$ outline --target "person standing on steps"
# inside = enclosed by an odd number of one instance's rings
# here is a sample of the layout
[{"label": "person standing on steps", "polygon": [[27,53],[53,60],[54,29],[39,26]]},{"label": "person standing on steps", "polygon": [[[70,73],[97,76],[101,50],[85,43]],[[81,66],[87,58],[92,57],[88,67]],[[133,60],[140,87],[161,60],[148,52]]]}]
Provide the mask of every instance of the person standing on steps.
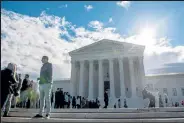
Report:
[{"label": "person standing on steps", "polygon": [[41,67],[40,76],[39,86],[40,94],[40,107],[39,114],[36,115],[35,118],[40,118],[44,117],[42,115],[44,110],[45,104],[45,100],[46,102],[46,118],[48,119],[50,118],[51,104],[51,98],[52,82],[53,84],[52,77],[52,64],[47,61],[49,60],[48,56],[43,56],[42,59],[43,66]]},{"label": "person standing on steps", "polygon": [[51,108],[53,106],[54,100],[54,92],[52,90],[51,101]]},{"label": "person standing on steps", "polygon": [[76,100],[75,96],[73,96],[72,101],[72,108],[76,108]]},{"label": "person standing on steps", "polygon": [[77,96],[77,102],[76,100],[77,108],[78,110],[80,107],[80,98],[81,97]]},{"label": "person standing on steps", "polygon": [[54,108],[58,108],[58,99],[57,95],[58,95],[59,88],[58,87],[55,93],[55,99]]},{"label": "person standing on steps", "polygon": [[22,83],[22,86],[20,91],[20,95],[22,106],[23,109],[24,107],[25,109],[28,98],[28,90],[30,86],[29,87],[29,83],[30,79],[29,81],[29,76],[30,75],[26,74],[24,79]]},{"label": "person standing on steps", "polygon": [[107,108],[109,99],[108,100],[108,95],[107,91],[105,91],[104,96],[104,100],[105,104],[104,108]]},{"label": "person standing on steps", "polygon": [[59,99],[60,97],[59,106],[60,104],[59,108],[64,108],[64,93],[62,87],[59,92]]},{"label": "person standing on steps", "polygon": [[3,114],[3,117],[7,117],[11,106],[11,102],[13,94],[16,96],[18,96],[18,94],[15,88],[15,87],[18,83],[15,77],[16,73],[16,71],[15,64],[11,63],[9,63],[7,67],[8,68],[6,68],[3,70],[1,70],[1,87],[2,85],[1,92],[2,94],[0,95],[2,96],[1,99],[1,114]]},{"label": "person standing on steps", "polygon": [[65,96],[65,104],[67,108],[68,106],[68,93],[66,92],[64,96]]}]

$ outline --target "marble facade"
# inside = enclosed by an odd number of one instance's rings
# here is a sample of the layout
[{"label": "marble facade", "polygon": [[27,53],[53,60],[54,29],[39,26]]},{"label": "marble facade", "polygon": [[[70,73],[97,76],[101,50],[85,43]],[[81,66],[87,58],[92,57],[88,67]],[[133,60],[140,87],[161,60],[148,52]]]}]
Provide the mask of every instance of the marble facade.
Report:
[{"label": "marble facade", "polygon": [[89,99],[87,100],[93,100],[98,98],[103,106],[104,93],[105,89],[109,91],[109,107],[112,107],[116,103],[118,99],[121,99],[122,106],[125,98],[128,104],[128,108],[143,108],[143,101],[141,92],[145,84],[145,75],[143,61],[143,55],[145,47],[144,46],[132,44],[124,42],[121,42],[105,39],[102,40],[70,52],[69,54],[71,57],[71,71],[70,88],[71,86],[70,92],[72,96],[79,96],[77,95],[84,97]]}]

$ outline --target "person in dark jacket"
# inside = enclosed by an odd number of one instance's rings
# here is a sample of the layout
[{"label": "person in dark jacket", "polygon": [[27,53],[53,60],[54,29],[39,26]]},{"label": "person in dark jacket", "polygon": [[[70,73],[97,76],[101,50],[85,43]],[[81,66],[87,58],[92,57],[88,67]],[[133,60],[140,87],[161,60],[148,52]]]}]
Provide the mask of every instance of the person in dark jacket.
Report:
[{"label": "person in dark jacket", "polygon": [[92,108],[95,108],[95,102],[96,101],[92,100]]},{"label": "person in dark jacket", "polygon": [[24,79],[22,83],[22,87],[20,91],[20,96],[22,104],[22,108],[23,106],[25,109],[26,105],[26,104],[28,100],[28,90],[30,86],[29,84],[30,84],[29,80],[30,82],[29,77],[29,76],[30,75],[26,74]]},{"label": "person in dark jacket", "polygon": [[92,102],[93,101],[89,100],[89,108],[92,108]]},{"label": "person in dark jacket", "polygon": [[108,100],[108,95],[107,91],[105,91],[104,96],[104,100],[105,104],[104,108],[107,108],[109,99]]},{"label": "person in dark jacket", "polygon": [[67,108],[70,108],[70,102],[71,104],[70,98],[71,98],[69,94],[68,95],[68,103]]},{"label": "person in dark jacket", "polygon": [[60,104],[59,108],[64,108],[64,94],[62,89],[60,89],[59,94],[60,101],[59,104],[60,102],[59,106]]},{"label": "person in dark jacket", "polygon": [[72,103],[72,108],[76,108],[76,100],[75,96],[73,96]]},{"label": "person in dark jacket", "polygon": [[54,94],[52,90],[51,99],[51,108],[53,106],[54,98]]},{"label": "person in dark jacket", "polygon": [[[16,76],[15,77],[18,82],[19,83],[14,86],[14,88],[16,93],[17,94],[13,95],[13,106],[15,109],[17,104],[16,100],[16,96],[14,95],[20,95],[20,90],[22,86],[22,83],[21,74],[16,74]],[[16,70],[16,66],[15,64],[15,68]]]},{"label": "person in dark jacket", "polygon": [[86,99],[86,104],[85,108],[89,108],[89,102],[87,97]]},{"label": "person in dark jacket", "polygon": [[99,101],[97,97],[95,103],[95,108],[99,108]]},{"label": "person in dark jacket", "polygon": [[100,108],[100,101],[98,99],[97,104],[97,108]]},{"label": "person in dark jacket", "polygon": [[55,108],[59,108],[59,87],[55,93]]},{"label": "person in dark jacket", "polygon": [[[8,105],[8,110],[11,106],[11,100],[12,94],[15,94],[15,96],[19,96],[17,94],[17,92],[15,92],[14,86],[18,84],[15,78],[15,70],[14,66],[15,68],[14,64],[10,63],[9,63],[7,68],[6,68],[3,70],[1,70],[1,112],[2,112],[5,110],[4,115],[2,116],[6,116],[8,115],[8,111],[6,110],[7,108],[5,109],[5,107]],[[10,103],[9,106],[7,103]]]}]

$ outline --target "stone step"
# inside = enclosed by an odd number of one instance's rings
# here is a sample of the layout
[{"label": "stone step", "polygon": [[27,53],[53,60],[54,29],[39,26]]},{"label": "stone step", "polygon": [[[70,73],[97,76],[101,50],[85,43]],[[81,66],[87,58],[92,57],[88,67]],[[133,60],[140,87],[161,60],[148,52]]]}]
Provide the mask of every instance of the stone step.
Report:
[{"label": "stone step", "polygon": [[[86,119],[125,119],[129,118],[133,119],[140,118],[184,118],[184,112],[150,112],[134,113],[103,113],[70,113],[65,112],[61,113],[51,113],[51,117],[54,118],[69,118]],[[38,113],[22,112],[10,112],[9,115],[13,117],[32,117],[36,115]],[[45,117],[45,114],[44,115]]]},{"label": "stone step", "polygon": [[163,118],[147,119],[66,119],[68,118],[64,119],[58,118],[42,119],[29,118],[17,117],[19,118],[15,117],[2,117],[1,120],[2,123],[15,122],[19,123],[24,122],[38,122],[36,123],[41,122],[43,123],[48,122],[52,122],[69,123],[90,123],[88,122],[93,123],[108,123],[106,122],[111,123],[136,123],[134,122],[139,123],[163,123],[161,122],[168,123],[182,123],[184,122],[184,118]]},{"label": "stone step", "polygon": [[[69,112],[74,113],[74,112],[78,113],[76,112],[91,113],[97,113],[95,112],[104,113],[112,112],[123,113],[132,113],[147,112],[184,112],[184,107],[167,107],[163,108],[145,108],[141,109],[133,108],[125,108],[109,109],[53,109],[50,111],[55,112]],[[16,108],[12,108],[11,111],[14,112],[33,112],[31,113],[37,112],[40,110],[38,109],[30,109]]]}]

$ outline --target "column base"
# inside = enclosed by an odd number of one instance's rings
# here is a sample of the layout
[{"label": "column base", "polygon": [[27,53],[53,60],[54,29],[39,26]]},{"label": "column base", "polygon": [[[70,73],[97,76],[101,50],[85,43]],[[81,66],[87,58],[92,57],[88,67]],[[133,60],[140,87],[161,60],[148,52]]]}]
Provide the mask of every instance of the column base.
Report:
[{"label": "column base", "polygon": [[124,99],[128,100],[127,99],[126,97],[120,97],[121,107],[122,108],[124,108]]},{"label": "column base", "polygon": [[108,108],[114,108],[115,103],[117,103],[117,98],[114,97],[110,97],[109,99]]},{"label": "column base", "polygon": [[[145,107],[144,104],[144,99],[143,101],[142,97],[134,97],[130,98],[126,98],[126,101],[128,108],[144,108]],[[124,104],[123,105],[124,107]]]},{"label": "column base", "polygon": [[100,102],[100,109],[102,109],[105,105],[104,98],[98,98],[98,99]]}]

